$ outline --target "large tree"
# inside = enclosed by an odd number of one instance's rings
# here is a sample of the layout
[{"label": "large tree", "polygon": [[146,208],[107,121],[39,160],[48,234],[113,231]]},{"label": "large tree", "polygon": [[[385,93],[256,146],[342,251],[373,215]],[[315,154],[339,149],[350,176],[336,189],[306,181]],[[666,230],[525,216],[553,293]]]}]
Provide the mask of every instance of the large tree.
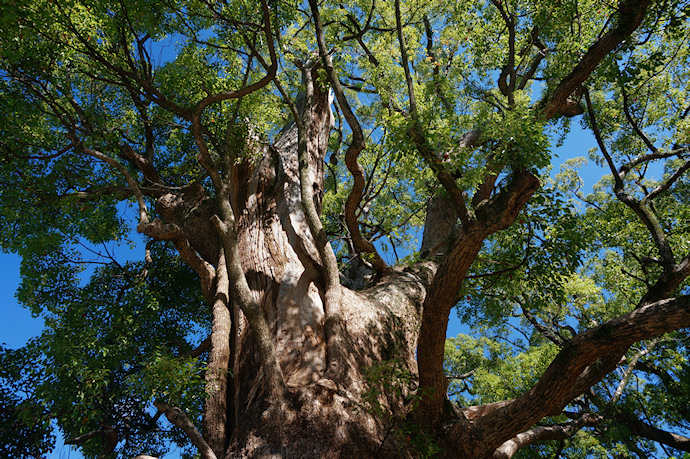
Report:
[{"label": "large tree", "polygon": [[[0,246],[23,256],[19,300],[46,319],[46,331],[23,352],[5,353],[3,359],[24,371],[4,377],[5,384],[31,383],[32,391],[10,397],[24,421],[55,419],[67,440],[91,456],[162,454],[175,442],[204,457],[499,457],[619,452],[690,451],[688,363],[690,244],[690,98],[690,7],[685,0],[553,1],[496,0],[452,2],[404,1],[185,1],[17,0],[1,4]],[[598,145],[590,157],[609,171],[591,195],[581,193],[575,160],[551,176],[554,145],[568,137],[573,121],[591,131]],[[133,241],[133,227],[145,237],[144,261],[121,262],[110,250],[116,241]],[[455,307],[469,333],[445,343],[449,318]]]}]

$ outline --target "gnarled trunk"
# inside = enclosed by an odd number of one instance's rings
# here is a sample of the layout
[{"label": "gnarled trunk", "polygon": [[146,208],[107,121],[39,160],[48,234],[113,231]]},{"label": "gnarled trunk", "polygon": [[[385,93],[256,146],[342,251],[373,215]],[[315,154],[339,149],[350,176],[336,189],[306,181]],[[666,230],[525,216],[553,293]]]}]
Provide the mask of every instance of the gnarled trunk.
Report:
[{"label": "gnarled trunk", "polygon": [[[417,332],[421,311],[433,265],[417,269],[416,273],[391,270],[375,287],[357,292],[341,287],[342,312],[337,336],[340,372],[329,373],[325,267],[309,227],[302,200],[298,154],[299,135],[296,123],[290,123],[271,146],[248,137],[241,157],[250,159],[231,164],[227,172],[231,186],[229,197],[236,223],[236,240],[240,261],[254,304],[260,305],[285,385],[285,401],[278,407],[266,380],[266,370],[261,366],[260,344],[228,278],[223,243],[212,223],[222,204],[200,187],[191,187],[178,194],[166,194],[157,200],[157,210],[165,222],[155,222],[158,228],[170,228],[170,235],[186,261],[201,274],[202,284],[212,315],[212,331],[206,375],[206,400],[203,417],[203,438],[216,457],[367,457],[399,453],[399,437],[390,433],[409,412],[409,395],[415,390]],[[316,208],[319,212],[324,190],[324,158],[332,122],[329,94],[314,86],[313,104],[299,108],[311,111],[307,142],[309,184]],[[380,364],[399,374],[366,381],[367,370]],[[361,398],[365,390],[375,394],[373,400]],[[399,385],[400,391],[388,392],[390,383]],[[204,457],[212,457],[207,449],[200,448]]]},{"label": "gnarled trunk", "polygon": [[[291,457],[360,457],[373,455],[380,450],[389,424],[371,414],[361,398],[362,392],[369,388],[363,379],[368,368],[383,361],[391,361],[410,374],[415,372],[416,330],[425,287],[414,275],[402,272],[393,274],[371,291],[356,292],[342,288],[343,311],[338,350],[342,369],[334,381],[328,372],[326,291],[324,267],[306,218],[302,202],[298,162],[298,128],[291,123],[274,144],[261,150],[261,157],[254,167],[241,166],[236,169],[237,183],[249,183],[247,188],[237,189],[238,238],[244,271],[256,300],[262,307],[272,333],[277,355],[287,388],[287,408],[283,411],[268,410],[273,402],[266,390],[259,362],[255,357],[252,330],[244,324],[241,313],[235,313],[238,320],[233,338],[234,412],[235,424],[229,438],[230,445],[226,457],[264,456]],[[308,174],[316,207],[320,210],[324,181],[324,157],[332,121],[328,94],[315,89],[307,142],[309,159]],[[383,405],[392,417],[403,412],[405,400],[399,397],[387,399],[381,389]]]}]

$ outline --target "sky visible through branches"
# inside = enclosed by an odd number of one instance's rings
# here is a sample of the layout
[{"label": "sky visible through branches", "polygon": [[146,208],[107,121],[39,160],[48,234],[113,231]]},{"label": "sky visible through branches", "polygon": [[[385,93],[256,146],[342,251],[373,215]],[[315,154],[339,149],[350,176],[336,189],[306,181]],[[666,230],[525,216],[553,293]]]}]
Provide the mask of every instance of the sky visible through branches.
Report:
[{"label": "sky visible through branches", "polygon": [[[14,253],[0,253],[0,343],[9,348],[15,349],[25,345],[28,340],[39,335],[43,328],[43,322],[41,318],[32,317],[31,312],[20,305],[14,296],[20,281],[20,258]],[[589,149],[595,146],[595,141],[591,133],[582,129],[577,121],[562,145],[554,150],[554,168],[551,172],[552,176],[558,173],[561,164],[569,158],[587,157]],[[126,243],[108,249],[119,263],[143,258],[144,248],[141,236],[135,233],[131,237],[135,244],[132,248]],[[589,160],[579,171],[583,184],[582,190],[585,195],[592,190],[592,186],[607,172]],[[61,437],[57,435],[58,440],[55,449],[46,459],[79,459],[83,457],[77,449],[63,444]],[[462,332],[468,332],[468,328],[460,322],[456,314],[452,313],[447,332],[447,337],[453,337]],[[131,208],[123,209],[124,217],[134,221],[137,213]],[[82,279],[87,279],[93,271],[95,265],[85,269]],[[173,451],[165,458],[172,459],[179,457],[179,453]],[[85,254],[84,260],[95,259],[94,255]],[[408,253],[399,253],[402,258]]]}]

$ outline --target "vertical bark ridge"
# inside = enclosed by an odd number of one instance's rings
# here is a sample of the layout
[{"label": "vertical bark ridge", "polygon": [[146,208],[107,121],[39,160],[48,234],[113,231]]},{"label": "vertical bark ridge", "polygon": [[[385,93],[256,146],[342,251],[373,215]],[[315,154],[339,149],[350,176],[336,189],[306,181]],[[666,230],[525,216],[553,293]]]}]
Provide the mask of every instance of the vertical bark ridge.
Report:
[{"label": "vertical bark ridge", "polygon": [[[308,192],[304,199],[301,187],[298,153],[299,136],[296,122],[288,125],[274,144],[268,148],[250,138],[246,148],[253,151],[259,158],[255,163],[239,165],[233,169],[235,213],[238,217],[238,240],[243,268],[250,286],[253,300],[260,304],[274,339],[277,354],[288,385],[299,386],[313,382],[322,376],[326,368],[326,354],[324,333],[325,301],[332,301],[328,278],[324,274],[324,256],[313,235],[305,209],[305,201],[311,207],[317,221],[323,195],[324,161],[332,119],[328,94],[317,87],[308,114],[311,128],[305,137],[307,152],[304,183]],[[337,265],[333,256],[333,268],[338,289]],[[323,240],[324,248],[330,248],[324,233]]]},{"label": "vertical bark ridge", "polygon": [[[325,286],[324,302],[326,354],[329,378],[339,379],[342,364],[339,351],[342,322],[340,315],[341,300],[342,296],[337,261],[318,214],[315,192],[319,190],[314,176],[310,173],[314,168],[310,168],[310,164],[317,164],[322,168],[323,158],[327,149],[328,133],[333,124],[330,109],[330,96],[325,107],[315,106],[315,86],[312,76],[312,66],[306,66],[302,69],[305,86],[305,105],[301,121],[298,125],[298,157],[299,179],[302,205],[305,216],[324,268]],[[312,119],[322,111],[320,118],[328,120],[322,126],[314,126]]]},{"label": "vertical bark ridge", "polygon": [[204,437],[211,448],[218,457],[223,457],[227,443],[227,413],[228,375],[230,359],[230,349],[231,317],[229,307],[229,284],[223,250],[221,251],[216,270],[215,296],[212,308],[212,321],[211,344],[205,376],[206,386],[206,408],[203,414],[203,425]]}]

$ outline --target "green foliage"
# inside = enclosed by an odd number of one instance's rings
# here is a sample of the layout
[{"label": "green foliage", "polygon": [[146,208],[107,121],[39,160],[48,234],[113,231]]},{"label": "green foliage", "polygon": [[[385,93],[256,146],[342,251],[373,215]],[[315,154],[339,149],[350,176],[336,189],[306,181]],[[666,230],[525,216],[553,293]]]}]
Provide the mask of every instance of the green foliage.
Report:
[{"label": "green foliage", "polygon": [[[388,261],[420,260],[416,250],[429,198],[443,192],[432,169],[447,171],[466,198],[471,216],[476,189],[490,177],[498,179],[492,199],[523,169],[540,176],[542,185],[509,228],[488,237],[460,292],[457,313],[468,332],[447,342],[445,370],[451,375],[450,394],[461,406],[518,396],[532,386],[566,339],[631,310],[662,274],[659,233],[679,259],[690,252],[690,181],[686,170],[690,125],[687,103],[690,86],[690,6],[686,0],[652,1],[638,31],[610,53],[584,83],[594,112],[583,117],[582,127],[597,132],[609,158],[595,148],[589,159],[605,169],[632,164],[621,179],[626,192],[655,217],[647,222],[617,198],[610,174],[588,193],[578,171],[585,159],[569,159],[555,177],[549,175],[555,145],[568,136],[575,123],[563,118],[543,120],[541,111],[552,93],[600,36],[615,25],[620,5],[592,0],[523,0],[444,2],[400,1],[402,29],[409,65],[404,69],[393,2],[350,0],[319,2],[329,52],[367,143],[359,158],[366,182],[357,214],[364,237],[374,243]],[[154,248],[152,265],[139,262],[117,263],[111,254],[93,257],[103,266],[88,270],[89,252],[132,243],[136,219],[125,212],[136,191],[126,176],[139,184],[150,218],[157,218],[156,199],[200,184],[212,198],[218,196],[199,160],[199,147],[192,134],[193,111],[210,95],[226,94],[263,79],[271,63],[278,69],[273,83],[246,95],[207,105],[198,122],[209,149],[211,166],[226,175],[225,164],[252,164],[261,148],[274,140],[293,116],[279,91],[294,99],[304,90],[297,62],[315,58],[314,21],[303,4],[268,2],[276,56],[272,55],[258,3],[238,0],[215,3],[188,1],[14,0],[0,4],[0,249],[22,255],[20,302],[45,319],[46,332],[23,350],[1,351],[2,438],[26,437],[25,454],[39,455],[50,447],[49,420],[54,418],[68,438],[114,426],[125,437],[117,453],[126,457],[145,444],[163,453],[170,441],[186,444],[180,433],[159,431],[151,403],[161,397],[201,417],[203,358],[188,358],[188,351],[211,328],[196,278],[169,246]],[[680,429],[689,428],[687,332],[681,331],[629,350],[626,362],[644,353],[619,399],[613,398],[621,376],[613,373],[569,409],[640,416],[641,405],[649,422]],[[423,394],[414,393],[414,376],[398,361],[384,361],[367,371],[362,408],[382,419],[400,443],[423,457],[438,453],[434,439],[406,418]],[[335,130],[330,137],[322,219],[343,271],[357,263],[343,219],[343,207],[353,183],[343,158],[354,139],[342,107],[334,104]],[[611,416],[598,429],[584,429],[563,444],[544,443],[519,453],[531,458],[562,451],[571,457],[625,455],[650,444],[630,441],[631,433]],[[89,458],[103,453],[96,439],[82,445]],[[476,128],[482,133],[471,149],[458,146]],[[159,184],[143,171],[141,160],[157,170]],[[584,105],[579,88],[569,96],[574,104]],[[412,127],[420,128],[421,145],[410,136]],[[318,84],[327,87],[325,72],[319,68]],[[687,294],[690,284],[685,279],[676,290]],[[0,454],[24,454],[9,448]],[[557,416],[544,421],[566,422]]]},{"label": "green foliage", "polygon": [[414,381],[414,375],[398,360],[386,360],[371,366],[365,371],[364,378],[366,388],[361,397],[362,403],[355,409],[366,411],[381,420],[387,429],[387,433],[381,442],[379,450],[385,447],[387,438],[392,437],[399,450],[409,449],[416,457],[427,458],[437,457],[442,451],[433,435],[416,423],[411,415],[425,395],[422,391],[411,391]]},{"label": "green foliage", "polygon": [[31,344],[26,349],[14,350],[0,348],[0,453],[3,457],[22,458],[38,458],[51,451],[55,441],[49,416],[43,404],[33,400],[33,395],[37,378],[32,373],[31,369],[25,366],[28,361],[35,361],[40,359],[40,355]]},{"label": "green foliage", "polygon": [[[198,410],[203,400],[202,364],[197,358],[183,357],[190,349],[187,342],[194,342],[209,324],[200,305],[204,303],[197,288],[194,274],[166,246],[154,250],[154,262],[145,278],[141,276],[143,263],[109,264],[97,269],[84,287],[72,283],[68,294],[58,295],[45,308],[46,331],[33,345],[33,355],[25,355],[17,365],[23,365],[30,376],[34,391],[26,403],[43,407],[45,419],[56,418],[63,433],[70,439],[108,426],[117,429],[124,444],[117,452],[123,457],[129,457],[143,449],[165,451],[168,447],[165,442],[172,441],[184,446],[187,441],[178,434],[170,435],[160,430],[151,410],[153,400],[161,398],[184,408]],[[104,453],[98,437],[79,446],[87,457],[96,457]],[[43,289],[47,297],[63,284],[47,284]],[[32,301],[40,301],[42,293],[33,291]]]}]

